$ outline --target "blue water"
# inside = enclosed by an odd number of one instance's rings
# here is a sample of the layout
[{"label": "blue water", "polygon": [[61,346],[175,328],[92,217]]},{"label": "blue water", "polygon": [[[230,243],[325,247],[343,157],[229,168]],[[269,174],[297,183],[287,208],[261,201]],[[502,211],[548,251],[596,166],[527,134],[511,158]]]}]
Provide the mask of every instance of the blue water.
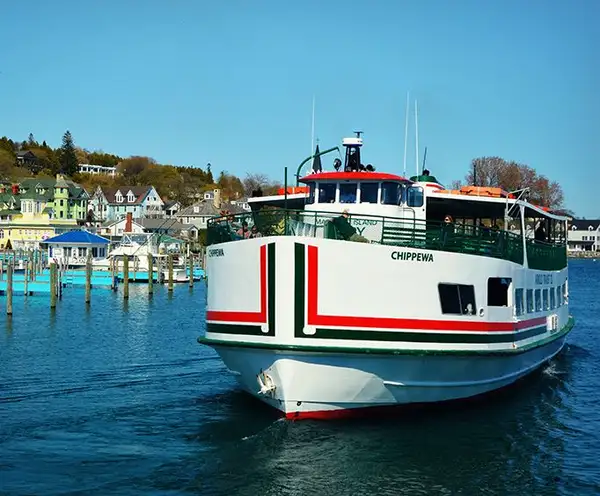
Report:
[{"label": "blue water", "polygon": [[91,309],[85,309],[83,291],[68,287],[54,314],[50,311],[47,297],[15,298],[12,322],[0,315],[0,495],[170,495],[189,494],[294,495],[419,494],[448,495],[577,495],[600,494],[600,345],[598,324],[600,284],[600,263],[584,260],[570,263],[570,305],[577,322],[565,351],[545,368],[519,384],[485,400],[403,413],[384,419],[326,422],[280,420],[271,410],[240,392],[213,351],[196,343],[197,336],[203,332],[204,284],[177,286],[171,297],[163,287],[155,286],[155,295],[149,299],[144,285],[131,287],[130,301],[124,302],[119,291],[93,290]]}]

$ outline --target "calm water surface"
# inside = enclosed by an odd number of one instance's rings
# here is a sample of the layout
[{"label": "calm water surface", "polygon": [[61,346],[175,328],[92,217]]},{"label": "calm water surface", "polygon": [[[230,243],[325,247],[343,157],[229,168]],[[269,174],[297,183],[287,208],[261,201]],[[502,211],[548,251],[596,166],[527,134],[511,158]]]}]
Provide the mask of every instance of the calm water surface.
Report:
[{"label": "calm water surface", "polygon": [[[84,309],[82,292],[69,288],[53,315],[46,297],[15,298],[14,316],[10,325],[0,313],[0,495],[59,495],[83,494],[130,495],[228,494],[257,495],[453,494],[525,495],[600,494],[600,353],[599,326],[600,262],[573,261],[570,268],[571,309],[578,322],[565,351],[540,372],[485,401],[403,413],[392,418],[341,422],[283,422],[272,411],[240,392],[213,351],[195,343],[204,329],[204,286],[177,287],[172,298],[160,287],[150,300],[144,287],[134,287],[129,303],[107,290],[94,290],[91,310]],[[6,301],[0,297],[2,312]]]}]

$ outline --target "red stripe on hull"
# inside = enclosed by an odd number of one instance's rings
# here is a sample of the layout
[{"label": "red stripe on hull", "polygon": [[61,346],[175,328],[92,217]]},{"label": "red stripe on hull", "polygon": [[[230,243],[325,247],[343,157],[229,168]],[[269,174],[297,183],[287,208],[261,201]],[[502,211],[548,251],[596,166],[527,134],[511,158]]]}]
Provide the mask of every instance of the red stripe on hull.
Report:
[{"label": "red stripe on hull", "polygon": [[318,313],[318,247],[308,245],[308,293],[307,324],[315,326],[330,326],[363,328],[433,330],[496,332],[510,332],[545,324],[546,316],[518,322],[484,322],[416,319],[373,317],[339,316],[322,315]]},{"label": "red stripe on hull", "polygon": [[267,295],[266,252],[266,245],[262,245],[260,248],[260,312],[219,311],[208,310],[206,313],[206,321],[230,322],[247,323],[267,323]]}]

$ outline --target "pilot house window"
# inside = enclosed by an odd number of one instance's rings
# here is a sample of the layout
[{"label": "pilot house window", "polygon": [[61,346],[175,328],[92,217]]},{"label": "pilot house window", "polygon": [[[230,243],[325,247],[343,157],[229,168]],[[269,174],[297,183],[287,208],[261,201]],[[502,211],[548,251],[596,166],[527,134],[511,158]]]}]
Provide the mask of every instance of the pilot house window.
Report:
[{"label": "pilot house window", "polygon": [[340,186],[340,203],[356,203],[357,189],[357,183],[341,183]]},{"label": "pilot house window", "polygon": [[336,194],[336,184],[326,183],[319,185],[319,203],[334,203]]},{"label": "pilot house window", "polygon": [[410,207],[422,207],[424,203],[424,199],[423,190],[421,187],[414,186],[407,189],[407,205]]},{"label": "pilot house window", "polygon": [[309,186],[309,194],[306,200],[306,203],[309,204],[313,204],[315,201],[315,183],[309,183],[308,188]]},{"label": "pilot house window", "polygon": [[474,285],[450,284],[439,284],[438,287],[442,313],[447,314],[474,315],[476,311],[474,289]]},{"label": "pilot house window", "polygon": [[382,182],[382,190],[381,203],[389,205],[399,205],[402,200],[402,191],[403,189],[401,183],[389,182]]},{"label": "pilot house window", "polygon": [[361,203],[377,203],[378,199],[378,183],[362,183],[360,188],[361,192],[360,195]]}]

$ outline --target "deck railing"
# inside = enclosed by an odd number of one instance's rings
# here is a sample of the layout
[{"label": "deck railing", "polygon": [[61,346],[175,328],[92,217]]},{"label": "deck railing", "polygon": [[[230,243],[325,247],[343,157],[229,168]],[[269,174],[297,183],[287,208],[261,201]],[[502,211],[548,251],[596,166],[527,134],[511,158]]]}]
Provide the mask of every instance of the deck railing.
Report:
[{"label": "deck railing", "polygon": [[[207,227],[207,245],[261,236],[304,236],[318,238],[364,241],[380,244],[478,255],[512,261],[519,264],[524,262],[522,239],[520,235],[510,232],[461,224],[446,224],[439,222],[366,215],[349,215],[348,220],[357,236],[349,236],[352,230],[344,229],[339,213],[275,209],[227,216],[209,220]],[[557,270],[566,266],[566,247],[527,240],[528,262],[531,268],[546,270]]]}]

